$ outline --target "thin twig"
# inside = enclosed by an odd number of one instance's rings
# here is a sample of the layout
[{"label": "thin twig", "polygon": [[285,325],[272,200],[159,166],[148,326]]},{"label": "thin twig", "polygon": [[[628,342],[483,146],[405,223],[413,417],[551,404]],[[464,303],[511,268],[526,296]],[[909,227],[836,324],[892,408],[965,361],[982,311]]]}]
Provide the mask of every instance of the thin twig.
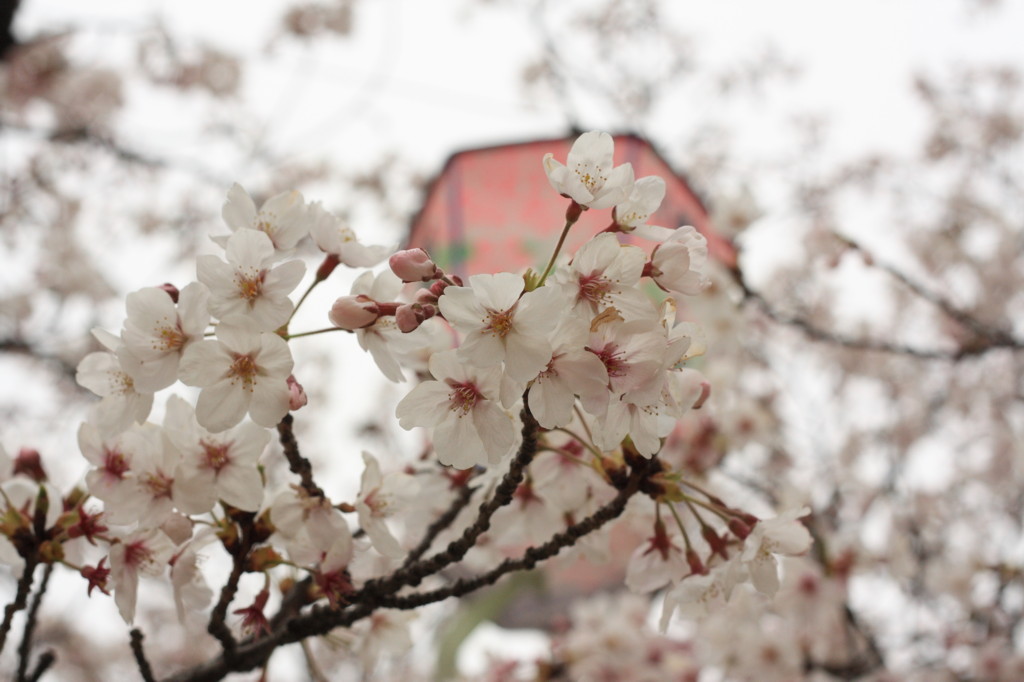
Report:
[{"label": "thin twig", "polygon": [[836,234],[837,238],[850,248],[862,254],[873,266],[885,272],[905,286],[918,296],[940,309],[946,315],[984,340],[1011,345],[1021,345],[1013,339],[1009,332],[982,322],[967,312],[955,306],[948,300],[934,292],[928,290],[920,283],[912,279],[904,273],[891,265],[880,261],[862,245],[851,238]]},{"label": "thin twig", "polygon": [[770,319],[780,324],[797,328],[807,336],[814,340],[855,350],[901,355],[927,360],[957,361],[966,357],[981,355],[997,348],[1024,349],[1024,342],[1001,335],[997,337],[979,336],[976,342],[951,351],[932,349],[922,349],[901,344],[851,337],[818,327],[806,318],[785,313],[777,309],[758,292],[752,290],[744,277],[742,269],[737,267],[732,270],[735,279],[741,288],[744,300],[754,303]]},{"label": "thin twig", "polygon": [[289,412],[278,424],[279,440],[282,446],[291,471],[300,476],[302,488],[312,497],[324,498],[324,491],[313,481],[312,467],[309,461],[301,455],[293,431],[293,417]]},{"label": "thin twig", "polygon": [[599,529],[622,513],[629,499],[638,492],[641,483],[653,468],[645,463],[633,469],[626,485],[614,499],[583,520],[566,528],[542,545],[528,548],[521,557],[507,559],[493,569],[476,577],[460,579],[448,586],[436,590],[401,596],[386,596],[379,599],[381,606],[405,610],[464,595],[496,582],[501,577],[511,572],[531,569],[539,562],[555,556],[563,549],[575,543],[578,539]]},{"label": "thin twig", "polygon": [[481,503],[476,521],[458,538],[450,542],[444,551],[400,569],[387,578],[370,581],[349,600],[354,604],[382,594],[393,594],[403,587],[418,585],[423,579],[462,559],[483,533],[489,529],[492,516],[500,508],[510,503],[524,476],[526,468],[532,460],[537,451],[537,433],[539,426],[529,410],[524,408],[522,414],[523,424],[522,433],[523,441],[509,468],[489,500]]},{"label": "thin twig", "polygon": [[415,548],[409,552],[401,568],[406,568],[423,556],[440,533],[449,527],[458,515],[468,504],[477,488],[468,485],[464,485],[459,488],[457,495],[452,501],[448,509],[432,523],[428,527],[423,537]]},{"label": "thin twig", "polygon": [[45,565],[41,582],[33,597],[32,602],[27,613],[26,621],[23,629],[22,638],[18,651],[19,661],[16,679],[22,682],[26,679],[32,637],[37,624],[38,612],[44,595],[47,589],[49,580],[53,570],[53,563]]},{"label": "thin twig", "polygon": [[218,602],[213,609],[207,629],[209,633],[219,640],[224,650],[224,656],[230,660],[234,653],[237,643],[230,629],[226,624],[227,611],[237,591],[239,581],[243,572],[245,560],[252,548],[252,519],[250,515],[239,521],[238,526],[242,532],[238,542],[231,551],[233,563],[231,572],[226,582],[222,588]]},{"label": "thin twig", "polygon": [[14,616],[17,612],[25,608],[27,598],[32,586],[33,576],[37,563],[34,549],[26,559],[22,575],[18,582],[17,591],[14,601],[5,607],[4,618],[0,628],[0,651],[3,650]]},{"label": "thin twig", "polygon": [[143,646],[144,635],[139,628],[133,628],[130,633],[131,643],[131,648],[135,658],[141,676],[144,682],[156,682],[152,669],[146,657]]},{"label": "thin twig", "polygon": [[38,682],[44,673],[56,662],[56,654],[52,649],[48,649],[41,654],[38,659],[35,667],[31,674],[27,677],[27,682]]}]

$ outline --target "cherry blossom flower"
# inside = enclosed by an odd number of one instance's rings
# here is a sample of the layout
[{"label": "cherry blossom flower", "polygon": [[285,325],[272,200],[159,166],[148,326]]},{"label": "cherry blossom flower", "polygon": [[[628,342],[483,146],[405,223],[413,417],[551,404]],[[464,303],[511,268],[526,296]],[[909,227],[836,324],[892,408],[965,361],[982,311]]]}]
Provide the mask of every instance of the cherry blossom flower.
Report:
[{"label": "cherry blossom flower", "polygon": [[[403,382],[405,378],[395,354],[404,352],[420,344],[419,335],[412,336],[399,332],[394,316],[377,315],[374,320],[355,330],[356,337],[360,347],[369,352],[374,361],[385,377],[394,382]],[[399,278],[389,271],[383,271],[375,275],[370,272],[362,273],[353,284],[350,293],[360,299],[367,298],[375,302],[393,303],[398,296],[403,285]]]},{"label": "cherry blossom flower", "polygon": [[420,383],[397,405],[396,412],[400,426],[406,430],[419,426],[434,428],[433,442],[438,459],[442,464],[464,469],[488,462],[495,464],[512,451],[515,441],[515,427],[512,417],[498,406],[496,401],[500,380],[500,371],[496,368],[475,368],[459,361],[456,350],[433,354],[430,361],[430,371],[436,380]]},{"label": "cherry blossom flower", "polygon": [[718,565],[706,574],[690,574],[674,585],[665,595],[660,623],[661,632],[665,632],[673,614],[677,610],[686,618],[701,618],[724,607],[728,601],[733,588],[742,576],[737,571],[737,562],[734,560]]},{"label": "cherry blossom flower", "polygon": [[211,313],[221,319],[231,315],[243,315],[251,320],[260,330],[267,331],[276,329],[287,321],[294,307],[288,295],[297,286],[305,271],[305,264],[295,259],[273,268],[274,246],[267,234],[253,230],[239,230],[228,239],[226,245],[227,263],[214,255],[202,255],[197,258],[197,276],[210,290],[209,308]]},{"label": "cherry blossom flower", "polygon": [[243,320],[234,319],[217,325],[217,340],[207,340],[190,345],[183,355],[179,370],[180,378],[185,384],[202,388],[196,407],[196,416],[199,424],[213,432],[223,431],[239,423],[247,412],[256,424],[270,428],[274,427],[288,411],[290,395],[287,379],[291,373],[294,363],[286,342],[276,334],[254,331],[246,326]]},{"label": "cherry blossom flower", "polygon": [[180,292],[177,306],[165,289],[156,287],[144,288],[127,296],[127,318],[121,335],[127,352],[118,356],[140,391],[154,392],[169,386],[177,380],[177,372],[181,354],[190,343],[201,339],[209,321],[208,304],[209,292],[203,284],[194,281]]},{"label": "cherry blossom flower", "polygon": [[648,273],[659,287],[673,295],[697,295],[708,285],[709,281],[705,273],[708,254],[706,238],[691,226],[683,226],[674,231],[670,237],[656,247],[653,251]]},{"label": "cherry blossom flower", "polygon": [[657,241],[662,241],[674,232],[668,228],[646,224],[649,217],[659,209],[666,192],[665,180],[657,176],[647,176],[636,181],[628,198],[613,208],[613,218],[616,228],[621,231]]},{"label": "cherry blossom flower", "polygon": [[144,458],[154,447],[154,440],[145,436],[138,427],[104,438],[99,428],[94,423],[86,422],[79,427],[78,442],[81,453],[95,468],[86,473],[86,483],[89,491],[92,495],[105,503],[108,520],[114,523],[127,523],[136,518],[144,510],[146,498],[136,478],[136,458]]},{"label": "cherry blossom flower", "polygon": [[[153,391],[139,391],[133,378],[127,373],[118,357],[112,352],[99,351],[86,355],[79,364],[76,371],[77,383],[103,398],[95,410],[95,419],[105,431],[114,432],[125,430],[131,423],[144,423],[153,407]],[[103,330],[95,329],[92,335],[111,351],[118,350],[122,345],[119,338]]]},{"label": "cherry blossom flower", "polygon": [[111,547],[109,555],[110,561],[110,580],[114,590],[115,602],[123,619],[130,625],[134,619],[140,575],[158,576],[162,573],[174,550],[172,543],[163,532],[156,529],[147,529],[136,531],[122,538]]},{"label": "cherry blossom flower", "polygon": [[200,426],[190,405],[175,395],[168,401],[165,428],[168,437],[181,454],[181,472],[182,486],[186,492],[182,493],[180,502],[181,510],[192,515],[211,511],[215,500],[219,499],[243,511],[258,511],[263,501],[263,482],[257,467],[258,461],[270,439],[269,430],[248,422],[228,431],[213,434]]},{"label": "cherry blossom flower", "polygon": [[787,511],[774,518],[759,521],[745,540],[743,552],[740,558],[749,572],[754,586],[761,592],[772,597],[779,589],[778,562],[774,554],[796,556],[806,552],[812,543],[812,537],[807,529],[798,519],[809,514],[810,510],[806,507]]},{"label": "cherry blossom flower", "polygon": [[367,246],[358,241],[354,232],[339,218],[323,209],[319,202],[313,202],[308,209],[312,220],[310,232],[314,241],[321,250],[336,257],[340,262],[350,267],[371,267],[381,262],[392,249],[386,246]]},{"label": "cherry blossom flower", "polygon": [[626,322],[611,319],[607,322],[591,327],[590,336],[586,348],[597,356],[605,366],[609,380],[608,386],[614,397],[625,395],[630,399],[646,403],[654,403],[659,399],[664,379],[667,346],[665,329],[654,319],[643,319]]},{"label": "cherry blossom flower", "polygon": [[364,451],[362,455],[365,467],[362,475],[360,491],[356,505],[360,526],[366,533],[376,550],[385,556],[401,558],[405,552],[386,523],[386,519],[395,515],[410,500],[418,493],[419,486],[414,477],[403,472],[392,472],[385,476],[381,472],[379,462],[369,453]]},{"label": "cherry blossom flower", "polygon": [[614,307],[628,319],[652,315],[652,304],[649,298],[637,288],[642,275],[646,258],[645,253],[638,247],[620,244],[615,234],[604,233],[598,235],[581,247],[568,267],[560,268],[555,273],[556,282],[562,285],[573,302],[573,309],[576,314],[590,318],[609,307]]},{"label": "cherry blossom flower", "polygon": [[639,545],[630,557],[625,578],[625,583],[628,589],[636,593],[648,593],[679,580],[690,572],[689,566],[684,552],[677,543],[678,535],[668,533],[663,520],[659,519],[655,523],[654,534]]},{"label": "cherry blossom flower", "polygon": [[351,557],[353,550],[353,542],[350,530],[339,512],[326,497],[311,495],[301,488],[295,487],[283,491],[276,496],[270,506],[270,518],[276,530],[274,535],[280,539],[295,562],[304,565],[311,565],[323,560],[325,549],[334,546],[336,554]]},{"label": "cherry blossom flower", "polygon": [[634,183],[633,167],[628,163],[613,168],[614,140],[608,133],[592,131],[583,134],[574,142],[568,154],[566,166],[556,161],[550,153],[543,156],[543,166],[552,187],[561,194],[570,198],[583,207],[598,209],[609,208],[626,200],[629,196]]},{"label": "cherry blossom flower", "polygon": [[[293,250],[299,241],[309,233],[312,218],[301,193],[297,191],[291,191],[278,194],[265,201],[257,212],[254,201],[241,185],[235,183],[228,192],[222,211],[222,217],[232,232],[248,229],[262,232],[269,237],[275,250],[279,252],[287,252]],[[213,240],[223,247],[230,237],[217,237]]]},{"label": "cherry blossom flower", "polygon": [[438,302],[441,312],[451,325],[466,336],[458,352],[460,357],[477,367],[489,367],[505,361],[505,370],[513,380],[521,382],[532,380],[551,360],[551,347],[547,337],[559,320],[567,302],[556,287],[543,287],[522,295],[525,285],[522,278],[509,272],[492,275],[475,275],[470,277],[470,287],[447,287]]},{"label": "cherry blossom flower", "polygon": [[604,365],[598,357],[584,348],[588,335],[587,322],[574,317],[568,317],[559,325],[553,337],[554,352],[546,368],[540,372],[529,388],[528,401],[531,411],[540,424],[546,428],[555,428],[568,425],[573,417],[573,408],[578,394],[585,409],[592,414],[602,414],[606,410],[609,394],[607,389],[608,375]]},{"label": "cherry blossom flower", "polygon": [[213,593],[199,567],[203,556],[198,553],[204,547],[217,539],[211,528],[204,528],[182,549],[170,559],[170,575],[176,611],[180,622],[185,625],[190,614],[196,614],[207,606],[212,601]]}]

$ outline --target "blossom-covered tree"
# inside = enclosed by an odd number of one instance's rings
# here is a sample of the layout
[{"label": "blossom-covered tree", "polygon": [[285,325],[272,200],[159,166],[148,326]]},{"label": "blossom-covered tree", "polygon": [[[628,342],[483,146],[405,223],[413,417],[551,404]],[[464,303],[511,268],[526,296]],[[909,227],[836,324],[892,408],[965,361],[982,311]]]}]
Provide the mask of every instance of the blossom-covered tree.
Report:
[{"label": "blossom-covered tree", "polygon": [[[599,107],[645,129],[710,193],[714,227],[732,240],[739,258],[717,263],[694,226],[651,223],[666,191],[662,177],[637,177],[605,131],[582,132],[565,158],[545,155],[535,165],[566,212],[532,265],[460,279],[433,252],[393,248],[400,236],[379,226],[412,210],[410,167],[393,159],[367,171],[363,159],[298,160],[247,112],[247,79],[261,67],[157,24],[131,47],[138,61],[124,73],[83,60],[77,33],[27,35],[3,53],[2,137],[17,150],[4,174],[3,243],[18,281],[2,293],[2,373],[15,395],[0,451],[0,565],[10,587],[0,631],[0,664],[16,679],[219,679],[240,671],[294,677],[303,658],[311,679],[415,679],[456,675],[444,661],[476,618],[543,631],[547,648],[528,657],[504,650],[472,674],[490,679],[1018,679],[1024,666],[1020,652],[1021,311],[1019,74],[1009,66],[922,75],[914,85],[930,124],[914,154],[828,157],[822,127],[805,119],[788,154],[757,162],[708,127],[681,141],[659,123],[659,99],[699,78],[667,3],[540,3],[530,17],[547,47],[525,75],[535,102],[552,96],[584,121]],[[347,1],[292,5],[261,50],[275,58],[351,37],[364,4]],[[192,158],[132,133],[128,109],[141,89],[209,108]],[[793,76],[783,59],[768,53],[707,77],[718,87],[708,125],[732,125],[729,105]],[[572,252],[564,246],[585,212],[609,226]],[[436,667],[409,651],[450,622]],[[125,626],[114,644],[89,631],[102,609]],[[85,605],[59,610],[43,599],[59,581]],[[91,175],[118,182],[118,192],[84,190]],[[256,168],[256,176],[222,177],[225,168]],[[547,590],[538,598],[522,574],[541,578]],[[357,413],[364,419],[359,435],[344,433]]]}]

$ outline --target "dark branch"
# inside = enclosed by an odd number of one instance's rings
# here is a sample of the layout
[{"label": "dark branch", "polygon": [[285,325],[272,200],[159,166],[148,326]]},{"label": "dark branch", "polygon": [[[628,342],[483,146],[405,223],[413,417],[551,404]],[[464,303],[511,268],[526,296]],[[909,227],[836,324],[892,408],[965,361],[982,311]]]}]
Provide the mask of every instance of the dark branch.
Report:
[{"label": "dark branch", "polygon": [[150,665],[145,655],[143,647],[143,642],[144,636],[139,628],[133,628],[130,633],[131,643],[131,648],[137,664],[141,676],[144,682],[156,682]]},{"label": "dark branch", "polygon": [[777,323],[798,329],[811,339],[854,350],[910,356],[918,359],[933,360],[958,361],[966,357],[981,355],[998,348],[1024,349],[1024,343],[1001,335],[997,337],[979,336],[975,342],[952,351],[933,349],[921,349],[901,344],[851,337],[819,327],[803,317],[785,313],[777,309],[759,293],[750,288],[741,268],[737,267],[731,271],[742,291],[744,300],[755,303],[764,314]]},{"label": "dark branch", "polygon": [[4,618],[0,628],[0,651],[2,651],[12,624],[14,615],[19,611],[25,608],[28,595],[31,589],[34,571],[37,565],[34,548],[29,556],[25,558],[25,564],[22,576],[18,582],[16,595],[13,602],[5,607]]},{"label": "dark branch", "polygon": [[448,528],[458,515],[469,503],[476,488],[468,485],[464,485],[459,488],[457,495],[452,501],[448,509],[428,527],[423,537],[415,548],[409,552],[401,568],[407,568],[424,555],[438,535],[444,530]]},{"label": "dark branch", "polygon": [[29,608],[18,651],[19,661],[17,675],[19,682],[26,680],[32,637],[37,624],[38,612],[44,595],[47,589],[49,580],[53,570],[53,564],[47,564],[44,569],[42,579]]},{"label": "dark branch", "polygon": [[227,581],[222,588],[219,599],[212,612],[207,629],[209,633],[219,640],[224,650],[224,655],[229,661],[233,656],[237,643],[230,629],[226,624],[227,611],[237,591],[238,584],[245,567],[245,563],[253,544],[253,515],[249,513],[242,513],[236,524],[240,530],[240,536],[234,545],[227,548],[232,557],[232,569]]},{"label": "dark branch", "polygon": [[653,469],[652,460],[646,460],[631,472],[626,484],[614,499],[583,520],[566,528],[542,545],[528,548],[522,557],[507,559],[487,573],[471,578],[461,579],[446,587],[431,591],[401,596],[384,596],[377,601],[383,606],[400,609],[410,609],[449,598],[461,596],[495,583],[501,577],[511,572],[532,569],[539,562],[555,556],[563,549],[574,544],[578,539],[599,529],[607,523],[621,515],[630,497],[636,494],[642,482]]},{"label": "dark branch", "polygon": [[48,649],[41,654],[33,671],[27,678],[27,682],[38,682],[49,668],[56,662],[56,656],[53,650]]},{"label": "dark branch", "polygon": [[539,426],[527,408],[522,411],[523,426],[522,431],[523,442],[511,462],[509,470],[495,489],[493,497],[480,505],[476,521],[457,539],[450,542],[446,549],[427,559],[416,562],[400,569],[387,578],[369,581],[350,601],[356,603],[382,595],[393,594],[403,587],[418,585],[423,579],[462,559],[483,533],[489,529],[492,516],[500,508],[510,503],[524,476],[526,468],[537,452],[537,433]]},{"label": "dark branch", "polygon": [[293,417],[289,412],[277,426],[279,434],[279,440],[282,446],[291,471],[300,476],[302,488],[311,496],[321,498],[325,496],[323,490],[313,481],[312,467],[309,461],[301,455],[293,431]]}]

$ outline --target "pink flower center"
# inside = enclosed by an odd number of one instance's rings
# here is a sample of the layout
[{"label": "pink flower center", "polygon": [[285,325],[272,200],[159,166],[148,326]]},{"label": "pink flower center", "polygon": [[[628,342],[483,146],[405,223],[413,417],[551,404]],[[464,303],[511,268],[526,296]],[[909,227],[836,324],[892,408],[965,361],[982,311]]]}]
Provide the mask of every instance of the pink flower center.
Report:
[{"label": "pink flower center", "polygon": [[247,389],[251,391],[253,386],[256,382],[256,378],[258,367],[254,358],[250,355],[234,354],[234,360],[228,371],[228,377],[241,379]]},{"label": "pink flower center", "polygon": [[629,366],[623,357],[623,353],[619,349],[617,345],[610,343],[603,348],[599,350],[587,347],[586,349],[595,354],[602,362],[605,365],[609,378],[625,376],[627,374]]},{"label": "pink flower center", "polygon": [[464,415],[470,412],[480,400],[485,399],[477,388],[470,382],[460,383],[449,379],[447,383],[453,390],[449,393],[450,411],[460,412]]},{"label": "pink flower center", "polygon": [[174,480],[163,472],[158,470],[156,473],[147,474],[140,480],[149,491],[154,499],[167,498],[171,498],[171,492]]},{"label": "pink flower center", "polygon": [[607,177],[601,174],[601,169],[590,162],[584,163],[577,163],[573,170],[579,180],[589,191],[593,192],[597,187],[602,186],[607,181]]},{"label": "pink flower center", "polygon": [[108,476],[119,479],[123,479],[125,475],[130,469],[129,465],[122,453],[116,450],[104,450],[104,463],[103,467],[104,471]]},{"label": "pink flower center", "polygon": [[251,303],[261,296],[266,270],[255,271],[253,268],[248,276],[238,271],[235,276],[236,285],[240,296]]},{"label": "pink flower center", "polygon": [[125,545],[124,560],[125,565],[135,568],[139,568],[151,562],[152,560],[151,552],[143,540],[139,540]]},{"label": "pink flower center", "polygon": [[588,275],[581,275],[578,280],[579,290],[577,297],[580,300],[585,300],[595,304],[605,302],[608,298],[611,291],[611,283],[607,279],[596,273],[592,273]]},{"label": "pink flower center", "polygon": [[188,338],[181,329],[179,325],[172,326],[165,326],[158,329],[155,335],[153,346],[154,350],[167,351],[176,351],[183,347]]},{"label": "pink flower center", "polygon": [[486,326],[485,330],[500,338],[504,337],[512,330],[512,319],[514,312],[514,307],[504,311],[489,311],[489,316],[486,322]]},{"label": "pink flower center", "polygon": [[218,472],[231,462],[230,451],[230,444],[223,444],[211,443],[204,440],[199,442],[203,450],[203,461],[202,466]]}]

